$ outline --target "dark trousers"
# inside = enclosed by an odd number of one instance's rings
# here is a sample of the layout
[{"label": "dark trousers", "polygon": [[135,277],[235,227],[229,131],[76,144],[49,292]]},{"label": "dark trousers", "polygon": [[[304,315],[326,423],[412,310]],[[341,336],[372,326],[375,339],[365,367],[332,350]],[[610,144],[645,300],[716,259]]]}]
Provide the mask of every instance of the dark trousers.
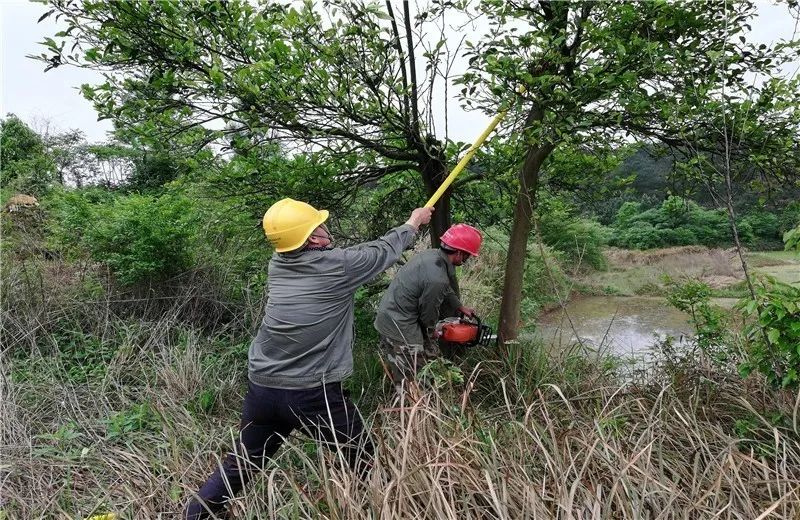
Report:
[{"label": "dark trousers", "polygon": [[246,485],[253,473],[264,467],[266,460],[274,454],[288,435],[297,427],[309,435],[343,451],[344,458],[352,469],[365,477],[372,463],[373,446],[365,433],[361,416],[342,388],[340,383],[333,383],[309,389],[295,390],[261,387],[251,382],[244,400],[240,429],[240,443],[244,448],[228,455],[223,463],[197,492],[201,500],[193,499],[187,508],[185,518],[192,519],[207,518],[210,514],[222,511],[228,500]]}]

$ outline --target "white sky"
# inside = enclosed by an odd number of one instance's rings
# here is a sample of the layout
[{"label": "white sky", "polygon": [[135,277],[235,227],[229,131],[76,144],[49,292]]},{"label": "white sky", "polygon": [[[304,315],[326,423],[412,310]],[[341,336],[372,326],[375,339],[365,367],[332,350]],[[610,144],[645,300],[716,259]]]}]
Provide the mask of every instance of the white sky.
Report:
[{"label": "white sky", "polygon": [[[62,67],[43,73],[44,64],[24,57],[30,54],[41,54],[43,48],[38,42],[58,31],[54,22],[49,19],[37,24],[38,18],[47,10],[46,6],[15,0],[0,0],[0,29],[2,48],[0,66],[0,115],[14,113],[36,129],[41,129],[44,121],[49,121],[54,129],[63,130],[74,128],[83,130],[89,141],[103,141],[112,126],[109,121],[99,121],[90,103],[81,96],[78,87],[83,83],[98,83],[101,78],[96,72],[69,67]],[[758,2],[760,16],[753,23],[753,39],[769,44],[779,39],[790,39],[797,29],[797,21],[787,15],[786,9],[767,0]],[[454,140],[470,142],[481,133],[490,118],[478,112],[464,113],[454,98],[459,89],[450,88],[451,98],[449,105],[449,137]],[[442,138],[445,130],[438,124],[436,133]],[[784,72],[794,75],[797,69]],[[436,118],[439,124],[442,120],[441,116]]]}]

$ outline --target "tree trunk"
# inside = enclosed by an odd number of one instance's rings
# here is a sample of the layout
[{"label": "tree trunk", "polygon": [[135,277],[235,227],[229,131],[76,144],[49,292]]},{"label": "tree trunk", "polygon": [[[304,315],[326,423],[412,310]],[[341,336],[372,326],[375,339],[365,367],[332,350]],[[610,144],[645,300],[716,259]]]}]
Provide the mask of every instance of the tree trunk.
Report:
[{"label": "tree trunk", "polygon": [[[452,186],[442,194],[439,200],[435,205],[435,209],[430,223],[431,243],[432,247],[438,247],[440,243],[439,237],[451,226],[450,201],[452,190]],[[443,157],[432,157],[422,164],[420,168],[428,197],[434,194],[446,177],[448,173],[446,168],[446,164]]]},{"label": "tree trunk", "polygon": [[518,336],[524,271],[526,258],[528,238],[532,227],[532,218],[535,205],[539,179],[539,172],[544,161],[555,147],[552,143],[536,147],[531,147],[528,151],[520,172],[520,187],[517,197],[507,258],[500,313],[499,337],[501,342],[514,339]]}]

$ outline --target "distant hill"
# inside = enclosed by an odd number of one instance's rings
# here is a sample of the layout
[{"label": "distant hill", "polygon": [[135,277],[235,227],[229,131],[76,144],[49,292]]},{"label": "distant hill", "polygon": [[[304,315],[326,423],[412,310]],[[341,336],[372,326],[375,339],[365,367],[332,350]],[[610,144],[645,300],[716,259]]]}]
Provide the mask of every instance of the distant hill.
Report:
[{"label": "distant hill", "polygon": [[[623,162],[615,172],[615,176],[624,177],[636,175],[631,187],[634,192],[634,197],[626,197],[627,200],[641,199],[645,204],[653,205],[658,203],[670,194],[685,196],[706,207],[713,207],[717,206],[706,187],[699,182],[691,183],[676,178],[673,174],[674,156],[661,149],[650,147],[642,147]],[[800,199],[800,189],[796,186],[775,186],[767,195],[766,207],[770,209],[779,209],[789,202]],[[743,183],[738,184],[734,183],[733,189],[735,206],[742,209],[747,209],[758,202],[760,194],[755,192],[751,187]],[[724,191],[720,186],[720,192]]]}]

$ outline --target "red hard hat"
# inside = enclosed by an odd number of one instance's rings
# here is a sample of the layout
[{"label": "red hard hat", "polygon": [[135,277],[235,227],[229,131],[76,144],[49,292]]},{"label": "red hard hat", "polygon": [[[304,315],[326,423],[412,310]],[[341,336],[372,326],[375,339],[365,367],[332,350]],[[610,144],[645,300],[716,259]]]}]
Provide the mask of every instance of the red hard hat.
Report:
[{"label": "red hard hat", "polygon": [[465,224],[454,224],[440,238],[442,244],[448,247],[448,248],[466,252],[473,256],[478,256],[482,241],[482,235],[480,231],[473,227]]}]

